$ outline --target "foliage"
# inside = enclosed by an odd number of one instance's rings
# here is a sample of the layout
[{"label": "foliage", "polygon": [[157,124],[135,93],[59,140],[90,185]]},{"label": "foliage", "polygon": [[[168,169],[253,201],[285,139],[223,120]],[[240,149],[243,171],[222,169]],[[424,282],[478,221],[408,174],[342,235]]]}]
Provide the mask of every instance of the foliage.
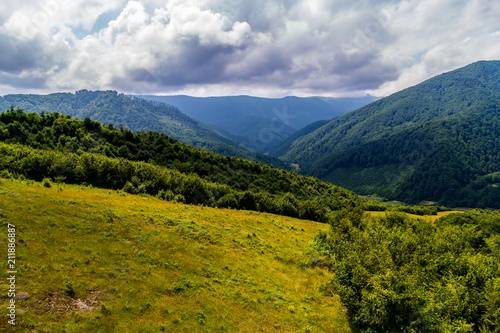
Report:
[{"label": "foliage", "polygon": [[274,156],[281,156],[285,154],[290,148],[294,141],[298,139],[303,136],[307,135],[315,131],[325,125],[329,123],[330,120],[320,120],[312,123],[295,132],[284,140],[277,146],[273,149],[272,154]]},{"label": "foliage", "polygon": [[37,113],[58,111],[80,119],[88,118],[106,124],[122,125],[135,132],[144,131],[152,131],[163,133],[180,141],[202,149],[229,156],[236,156],[286,168],[286,164],[275,158],[251,152],[241,147],[238,143],[234,142],[207,125],[189,117],[173,106],[158,102],[149,101],[120,94],[114,91],[94,91],[82,90],[75,93],[57,93],[46,95],[7,95],[0,99],[0,109],[7,109],[12,106],[31,112]]},{"label": "foliage", "polygon": [[271,167],[266,165],[237,158],[218,155],[183,144],[163,134],[152,132],[135,133],[123,128],[118,129],[111,125],[106,126],[87,118],[83,121],[56,113],[43,113],[39,115],[12,109],[0,115],[0,128],[6,128],[1,138],[6,144],[0,145],[0,169],[37,180],[49,177],[54,180],[64,179],[67,183],[86,183],[94,186],[123,190],[128,193],[157,195],[161,197],[189,203],[269,212],[327,222],[330,213],[347,205],[359,205],[362,201],[353,193],[322,181]]},{"label": "foliage", "polygon": [[331,283],[332,290],[340,295],[354,325],[362,332],[492,332],[498,330],[498,317],[494,317],[498,307],[498,282],[500,278],[500,255],[498,242],[500,238],[500,212],[475,211],[459,214],[451,214],[434,221],[410,218],[406,214],[394,212],[388,214],[383,218],[368,218],[358,209],[339,211],[329,231],[319,233],[315,239],[316,247],[332,258],[331,263],[335,276]]},{"label": "foliage", "polygon": [[303,172],[362,193],[376,193],[388,198],[411,203],[427,200],[448,206],[487,207],[500,208],[500,187],[494,174],[500,170],[500,117],[499,104],[500,60],[475,63],[452,72],[441,75],[380,100],[333,120],[314,132],[297,139],[283,156],[289,162],[298,163]]}]

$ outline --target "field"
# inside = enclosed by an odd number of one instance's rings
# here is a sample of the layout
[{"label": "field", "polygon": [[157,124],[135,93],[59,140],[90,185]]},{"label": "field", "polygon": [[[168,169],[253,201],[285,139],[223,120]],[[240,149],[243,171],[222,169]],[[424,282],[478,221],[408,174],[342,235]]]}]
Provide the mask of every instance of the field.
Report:
[{"label": "field", "polygon": [[[424,219],[430,221],[434,221],[442,217],[455,213],[463,213],[463,211],[446,211],[444,212],[438,212],[437,215],[425,215],[423,216],[411,214],[404,214],[406,215],[413,218],[418,219]],[[386,217],[387,213],[386,212],[370,211],[365,213],[370,217],[375,218],[382,218]]]},{"label": "field", "polygon": [[[321,257],[307,247],[319,230],[327,230],[329,225],[268,214],[177,204],[146,196],[139,196],[88,187],[64,185],[60,191],[56,184],[0,179],[1,252],[7,253],[7,223],[16,225],[16,303],[17,315],[15,328],[7,323],[8,286],[3,284],[0,298],[2,318],[0,330],[27,332],[330,332],[350,332],[346,313],[338,297],[325,292],[324,287],[333,274],[321,267]],[[7,261],[4,255],[2,276],[7,277]]]}]

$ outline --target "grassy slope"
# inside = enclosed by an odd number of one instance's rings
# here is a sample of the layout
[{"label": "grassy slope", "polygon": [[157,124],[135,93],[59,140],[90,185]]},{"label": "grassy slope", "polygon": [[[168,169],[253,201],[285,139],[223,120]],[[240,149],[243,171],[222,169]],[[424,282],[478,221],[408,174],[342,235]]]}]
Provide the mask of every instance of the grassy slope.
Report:
[{"label": "grassy slope", "polygon": [[[46,188],[37,183],[0,179],[0,219],[2,226],[2,252],[6,253],[7,222],[17,225],[17,291],[31,295],[27,300],[18,300],[18,326],[12,331],[63,332],[106,332],[110,331],[149,332],[349,332],[346,315],[338,297],[325,297],[321,288],[331,277],[331,272],[318,268],[301,268],[301,264],[311,262],[317,255],[303,252],[317,232],[329,228],[324,224],[273,215],[231,210],[223,210],[177,204],[146,197],[136,196],[105,190],[65,185],[60,193],[55,186]],[[7,285],[2,284],[0,303],[2,317],[0,331],[6,328]]]},{"label": "grassy slope", "polygon": [[[415,219],[421,219],[429,221],[435,221],[442,217],[452,214],[458,213],[459,214],[463,213],[463,211],[446,211],[444,212],[438,212],[437,215],[428,215],[422,216],[411,214],[405,213],[405,215],[411,217]],[[368,218],[384,218],[387,216],[388,212],[373,211],[368,211],[370,212],[366,212]]]}]

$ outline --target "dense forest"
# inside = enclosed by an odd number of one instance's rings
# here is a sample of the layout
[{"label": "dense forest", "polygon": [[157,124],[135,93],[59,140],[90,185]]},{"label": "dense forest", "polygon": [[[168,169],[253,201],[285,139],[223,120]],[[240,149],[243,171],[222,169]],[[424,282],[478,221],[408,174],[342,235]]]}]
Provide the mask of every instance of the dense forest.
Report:
[{"label": "dense forest", "polygon": [[307,135],[315,131],[330,122],[327,120],[319,120],[308,125],[297,131],[290,136],[282,142],[272,150],[272,156],[280,156],[286,153],[294,142],[296,140],[303,136]]},{"label": "dense forest", "polygon": [[249,151],[206,124],[189,117],[174,106],[119,94],[115,91],[94,91],[82,90],[75,93],[57,93],[46,95],[33,95],[19,94],[0,97],[0,110],[6,110],[13,106],[14,108],[37,113],[58,111],[82,120],[87,117],[93,120],[106,124],[112,123],[117,126],[122,125],[126,128],[136,132],[141,131],[152,131],[163,133],[184,143],[220,154],[230,156],[236,156],[277,166],[285,169],[287,165],[278,159]]},{"label": "dense forest", "polygon": [[451,214],[434,221],[423,219],[415,219],[400,213],[390,213],[381,218],[367,218],[360,209],[338,211],[329,232],[320,232],[315,239],[316,248],[326,254],[335,277],[325,289],[340,296],[349,313],[353,325],[361,332],[499,332],[500,323],[500,213],[479,210],[458,214]]},{"label": "dense forest", "polygon": [[0,141],[4,142],[0,147],[0,169],[6,172],[36,180],[47,178],[72,183],[84,183],[106,188],[119,189],[132,193],[157,195],[165,199],[211,206],[255,210],[327,222],[332,212],[347,206],[357,206],[363,203],[354,193],[321,181],[239,158],[223,156],[189,146],[156,131],[135,133],[122,127],[118,128],[112,125],[103,125],[88,118],[80,120],[56,112],[36,114],[13,109],[0,114]]},{"label": "dense forest", "polygon": [[500,61],[477,62],[466,67],[439,76],[375,102],[336,119],[312,133],[297,139],[283,156],[289,162],[299,164],[301,169],[307,174],[321,178],[363,194],[377,193],[386,197],[412,203],[428,200],[449,206],[486,207],[500,208],[500,185],[497,174],[500,169]]}]

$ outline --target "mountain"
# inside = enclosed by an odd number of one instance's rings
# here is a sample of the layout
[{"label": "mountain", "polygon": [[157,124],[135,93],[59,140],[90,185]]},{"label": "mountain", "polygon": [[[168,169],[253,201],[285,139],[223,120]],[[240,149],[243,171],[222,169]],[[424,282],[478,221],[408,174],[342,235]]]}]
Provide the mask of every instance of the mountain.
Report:
[{"label": "mountain", "polygon": [[[12,109],[0,114],[0,221],[8,233],[9,262],[11,290],[0,301],[10,319],[0,322],[0,330],[67,332],[229,332],[233,331],[334,332],[444,332],[450,329],[463,332],[492,332],[500,323],[497,311],[500,298],[499,271],[499,213],[476,209],[469,212],[444,212],[442,207],[397,207],[363,200],[351,192],[322,181],[238,158],[219,155],[189,146],[158,132],[136,132],[87,119],[79,120],[57,112],[36,114]],[[413,214],[437,214],[414,218]],[[464,300],[457,306],[456,298]]]},{"label": "mountain", "polygon": [[297,131],[291,135],[278,145],[272,152],[272,156],[280,156],[286,153],[290,148],[294,142],[298,139],[311,133],[315,131],[321,127],[329,123],[329,120],[320,120],[315,122],[314,122]]},{"label": "mountain", "polygon": [[163,102],[176,106],[191,117],[213,126],[218,130],[222,130],[232,139],[237,141],[250,149],[263,153],[269,153],[291,135],[306,126],[318,120],[329,120],[367,104],[376,99],[372,97],[354,98],[332,98],[312,97],[308,98],[288,97],[277,99],[273,99],[245,96],[213,97],[201,98],[186,96],[151,96],[139,96],[151,100]]},{"label": "mountain", "polygon": [[288,167],[279,160],[271,157],[257,154],[249,151],[230,139],[221,134],[210,126],[192,118],[183,113],[176,107],[162,103],[126,96],[113,91],[94,91],[82,90],[75,93],[57,93],[46,95],[7,95],[0,98],[0,109],[7,110],[12,106],[23,109],[27,112],[48,112],[57,111],[82,119],[87,117],[93,120],[108,124],[122,125],[133,131],[157,131],[168,135],[190,145],[224,155],[235,156],[258,161],[284,168]]},{"label": "mountain", "polygon": [[389,96],[333,120],[317,130],[294,141],[288,151],[282,154],[282,158],[292,163],[297,163],[304,172],[363,194],[376,193],[389,198],[411,203],[428,200],[451,206],[490,207],[500,208],[500,100],[500,61],[482,61],[435,77],[415,86]]}]

